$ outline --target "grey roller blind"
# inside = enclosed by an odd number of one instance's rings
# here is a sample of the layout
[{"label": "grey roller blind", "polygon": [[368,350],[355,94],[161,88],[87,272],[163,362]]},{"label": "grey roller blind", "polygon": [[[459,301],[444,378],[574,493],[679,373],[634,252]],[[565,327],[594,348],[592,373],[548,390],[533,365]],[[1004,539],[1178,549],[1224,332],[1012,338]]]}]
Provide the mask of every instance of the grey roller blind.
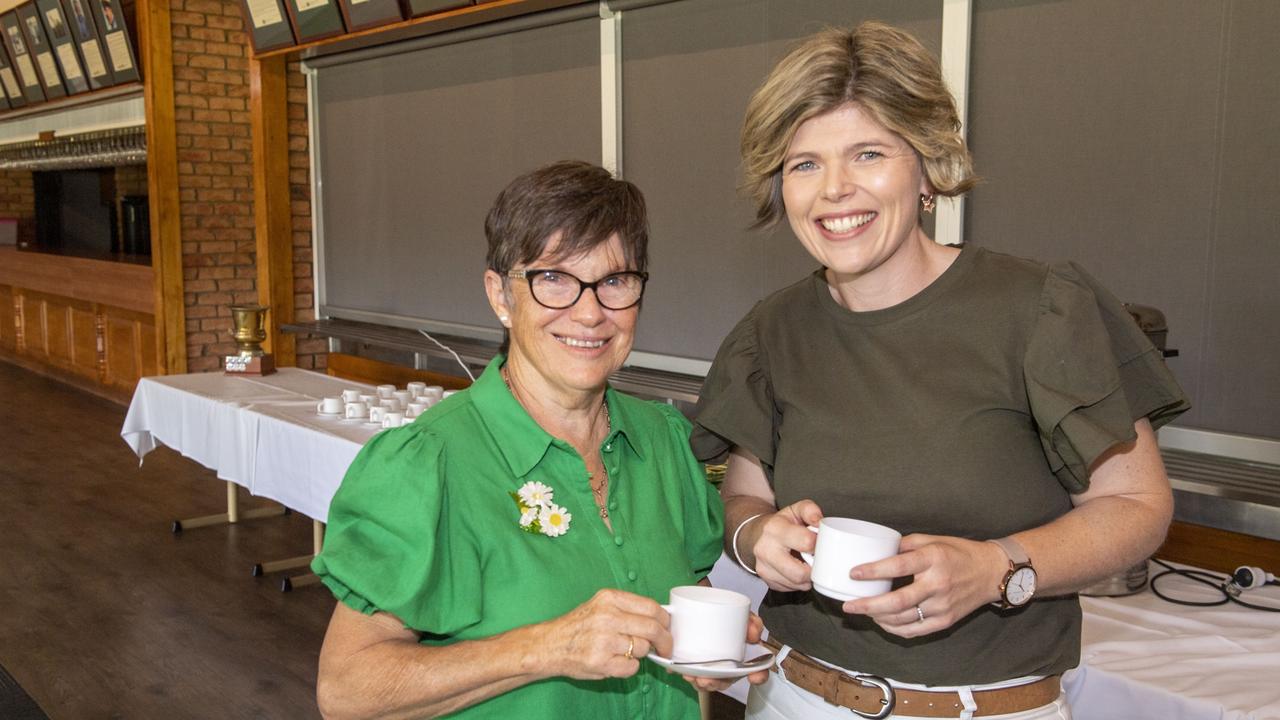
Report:
[{"label": "grey roller blind", "polygon": [[817,267],[784,223],[771,232],[747,232],[755,215],[736,190],[739,179],[738,137],[747,100],[771,68],[797,39],[830,25],[851,25],[866,19],[880,19],[912,31],[936,54],[941,36],[941,3],[935,0],[849,2],[845,0],[690,0],[625,11],[623,23],[624,171],[647,195],[652,226],[651,279],[638,332],[637,349],[664,354],[711,360],[728,330],[763,296],[799,280]]},{"label": "grey roller blind", "polygon": [[482,283],[485,249],[483,219],[498,192],[515,176],[544,163],[569,158],[600,162],[599,21],[591,18],[316,69],[315,115],[323,257],[323,315],[353,318],[383,315],[495,330],[499,327],[485,300]]},{"label": "grey roller blind", "polygon": [[1079,260],[1125,301],[1157,306],[1167,315],[1170,345],[1182,353],[1168,364],[1192,398],[1193,410],[1178,423],[1224,431],[1280,437],[1280,324],[1275,318],[1280,306],[1280,214],[1276,210],[1280,189],[1280,43],[1280,2],[1133,0],[1073,0],[1058,2],[975,0],[972,29],[970,139],[979,173],[986,178],[969,202],[965,236],[970,242],[1033,258]]}]

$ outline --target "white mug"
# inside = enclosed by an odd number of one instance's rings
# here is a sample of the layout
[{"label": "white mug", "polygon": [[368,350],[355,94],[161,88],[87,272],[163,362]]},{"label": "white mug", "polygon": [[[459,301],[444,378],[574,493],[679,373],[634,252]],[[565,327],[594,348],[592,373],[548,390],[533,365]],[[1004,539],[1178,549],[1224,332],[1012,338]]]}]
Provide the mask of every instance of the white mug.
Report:
[{"label": "white mug", "polygon": [[405,415],[400,412],[390,411],[384,414],[382,421],[382,428],[397,428],[403,426],[405,419]]},{"label": "white mug", "polygon": [[354,402],[361,399],[361,391],[357,389],[344,389],[342,392],[342,398],[344,402]]},{"label": "white mug", "polygon": [[743,660],[751,599],[744,595],[727,589],[690,585],[671,588],[670,603],[662,606],[671,616],[670,632],[673,638],[672,660],[679,662],[697,662],[722,659]]},{"label": "white mug", "polygon": [[821,520],[818,527],[808,526],[818,536],[814,554],[801,553],[804,560],[813,567],[811,578],[814,589],[821,594],[842,601],[886,593],[891,589],[892,579],[854,580],[848,576],[854,566],[884,559],[897,554],[901,537],[899,532],[886,526],[850,518],[828,517]]},{"label": "white mug", "polygon": [[344,417],[349,420],[354,419],[364,419],[367,415],[369,411],[369,407],[366,402],[358,400],[358,401],[347,403],[345,407],[345,413]]},{"label": "white mug", "polygon": [[416,401],[409,404],[405,413],[407,418],[415,418],[424,413],[430,407],[426,402]]},{"label": "white mug", "polygon": [[407,383],[406,389],[410,394],[412,399],[420,397],[427,386],[425,382],[417,381]]},{"label": "white mug", "polygon": [[369,408],[369,417],[368,421],[373,424],[381,425],[387,414],[393,410],[384,405],[376,405]]},{"label": "white mug", "polygon": [[323,398],[317,405],[317,412],[329,415],[335,415],[344,413],[345,403],[342,397],[335,396]]},{"label": "white mug", "polygon": [[393,392],[392,397],[400,401],[402,407],[405,406],[415,398],[409,390],[397,390]]},{"label": "white mug", "polygon": [[377,394],[380,398],[390,398],[396,390],[396,385],[385,384],[377,386],[376,390]]}]

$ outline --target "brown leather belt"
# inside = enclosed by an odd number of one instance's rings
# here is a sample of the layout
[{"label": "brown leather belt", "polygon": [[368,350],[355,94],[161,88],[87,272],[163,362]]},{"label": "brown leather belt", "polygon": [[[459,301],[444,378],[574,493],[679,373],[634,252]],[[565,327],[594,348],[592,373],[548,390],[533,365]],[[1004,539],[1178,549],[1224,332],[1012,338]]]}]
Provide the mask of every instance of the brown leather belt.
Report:
[{"label": "brown leather belt", "polygon": [[[965,706],[958,692],[952,691],[924,691],[893,687],[883,678],[872,675],[852,675],[829,668],[793,649],[781,663],[787,679],[796,686],[821,697],[828,703],[847,708],[861,716],[871,718],[884,718],[893,713],[909,717],[958,718]],[[1044,706],[1056,700],[1061,692],[1060,675],[1053,675],[1027,684],[999,689],[973,691],[973,698],[977,708],[973,715],[979,717],[1021,712]],[[782,648],[775,642],[769,639],[763,643],[776,653]]]}]

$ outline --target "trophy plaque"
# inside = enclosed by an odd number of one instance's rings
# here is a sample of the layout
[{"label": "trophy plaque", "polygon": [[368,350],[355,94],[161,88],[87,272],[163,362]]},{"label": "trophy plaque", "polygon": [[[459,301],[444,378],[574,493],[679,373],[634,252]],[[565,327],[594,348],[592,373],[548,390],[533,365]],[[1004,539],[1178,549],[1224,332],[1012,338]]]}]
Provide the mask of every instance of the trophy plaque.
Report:
[{"label": "trophy plaque", "polygon": [[275,372],[273,356],[262,351],[261,343],[266,339],[265,319],[268,308],[260,305],[234,305],[229,308],[232,314],[233,326],[233,337],[239,348],[239,354],[225,357],[224,368],[226,374],[261,375],[268,375]]}]

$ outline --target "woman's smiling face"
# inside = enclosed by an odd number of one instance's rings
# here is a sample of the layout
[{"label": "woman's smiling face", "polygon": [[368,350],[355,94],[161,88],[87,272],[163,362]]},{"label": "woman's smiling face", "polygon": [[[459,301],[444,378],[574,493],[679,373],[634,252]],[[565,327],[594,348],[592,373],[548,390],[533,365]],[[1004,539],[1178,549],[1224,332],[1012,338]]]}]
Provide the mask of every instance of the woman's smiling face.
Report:
[{"label": "woman's smiling face", "polygon": [[849,279],[863,277],[892,261],[902,247],[919,229],[920,195],[930,193],[917,152],[904,140],[872,118],[853,102],[802,122],[790,144],[782,166],[782,196],[791,228],[804,247],[815,259],[839,277]]}]

